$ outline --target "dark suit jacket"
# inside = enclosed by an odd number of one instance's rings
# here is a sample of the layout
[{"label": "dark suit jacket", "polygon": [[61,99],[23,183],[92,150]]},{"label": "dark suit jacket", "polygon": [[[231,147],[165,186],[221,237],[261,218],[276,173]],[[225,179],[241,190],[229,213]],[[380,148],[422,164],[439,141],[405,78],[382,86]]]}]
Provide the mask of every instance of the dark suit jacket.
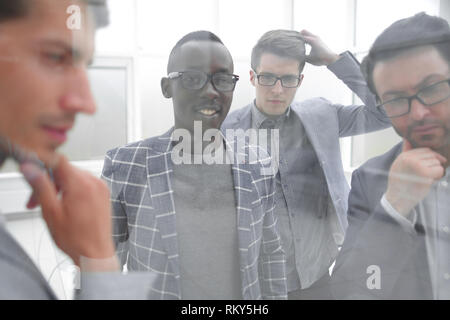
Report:
[{"label": "dark suit jacket", "polygon": [[[333,296],[338,299],[432,299],[431,281],[428,266],[424,232],[419,220],[415,226],[415,232],[408,232],[382,208],[380,201],[387,188],[388,173],[393,162],[401,152],[401,142],[385,154],[370,160],[353,173],[349,203],[348,218],[349,226],[345,240],[336,262],[331,281]],[[380,283],[379,289],[370,285],[373,279],[374,271],[373,266],[378,267]],[[414,210],[420,210],[418,205]]]},{"label": "dark suit jacket", "polygon": [[56,299],[56,297],[38,269],[16,241],[10,235],[0,223],[0,300],[7,299]]}]

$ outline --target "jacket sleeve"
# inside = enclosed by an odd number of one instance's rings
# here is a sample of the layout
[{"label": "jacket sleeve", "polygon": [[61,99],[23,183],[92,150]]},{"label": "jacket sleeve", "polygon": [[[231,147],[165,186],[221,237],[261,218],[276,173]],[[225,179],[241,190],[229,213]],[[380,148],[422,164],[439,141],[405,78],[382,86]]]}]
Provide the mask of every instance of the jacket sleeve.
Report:
[{"label": "jacket sleeve", "polygon": [[155,274],[148,272],[130,272],[126,274],[123,274],[119,272],[98,272],[92,273],[84,272],[81,274],[80,285],[80,290],[76,290],[75,298],[79,300],[145,300],[149,298],[149,293],[155,279]]},{"label": "jacket sleeve", "polygon": [[336,76],[346,84],[348,88],[354,92],[362,101],[366,105],[355,105],[345,106],[338,104],[332,105],[336,108],[339,124],[339,136],[342,137],[365,133],[383,129],[391,126],[391,122],[383,110],[376,107],[377,104],[375,95],[370,91],[364,78],[361,72],[359,63],[353,55],[349,52],[342,53],[340,59],[328,67]]},{"label": "jacket sleeve", "polygon": [[[83,300],[95,300],[99,299],[104,300],[143,300],[149,298],[149,288],[152,288],[156,277],[154,273],[148,272],[129,272],[125,274],[118,272],[81,272],[80,279],[80,289],[76,291],[75,298]],[[111,194],[112,215],[113,229],[113,240],[116,247],[116,253],[122,268],[127,263],[128,249],[128,234],[127,215],[124,206],[123,187],[125,178],[121,168],[114,163],[114,159],[116,159],[120,149],[114,149],[107,152],[105,158],[101,178],[108,184]]]},{"label": "jacket sleeve", "polygon": [[348,212],[349,226],[343,246],[337,258],[331,281],[331,290],[334,297],[338,299],[384,299],[392,297],[393,288],[404,270],[406,270],[417,245],[419,235],[416,233],[406,232],[402,226],[385,211],[376,194],[372,199],[374,193],[370,185],[370,181],[360,170],[356,170],[353,175],[351,192],[349,198],[349,207]]}]

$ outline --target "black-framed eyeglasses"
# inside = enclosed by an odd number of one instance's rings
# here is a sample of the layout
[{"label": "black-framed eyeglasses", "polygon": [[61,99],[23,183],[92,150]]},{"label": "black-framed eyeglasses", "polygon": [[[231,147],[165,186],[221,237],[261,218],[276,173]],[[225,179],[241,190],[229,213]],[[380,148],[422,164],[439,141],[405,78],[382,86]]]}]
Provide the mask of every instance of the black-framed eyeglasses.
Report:
[{"label": "black-framed eyeglasses", "polygon": [[217,91],[225,92],[234,91],[236,83],[239,79],[239,75],[230,74],[222,72],[218,72],[213,74],[208,74],[201,71],[189,70],[187,71],[173,72],[169,73],[168,78],[171,79],[175,79],[179,78],[181,80],[181,84],[185,89],[192,90],[199,90],[203,88],[210,79],[213,86]]},{"label": "black-framed eyeglasses", "polygon": [[432,106],[439,103],[444,101],[450,97],[450,79],[437,82],[429,86],[425,87],[420,90],[414,95],[407,97],[402,97],[393,99],[385,102],[377,106],[379,108],[383,108],[389,118],[393,118],[402,116],[407,114],[410,112],[412,100],[416,99],[425,106]]},{"label": "black-framed eyeglasses", "polygon": [[263,86],[274,86],[278,80],[280,80],[282,87],[289,88],[295,88],[299,86],[301,79],[301,73],[299,76],[291,75],[286,75],[279,77],[276,76],[272,74],[258,74],[255,72],[259,84]]}]

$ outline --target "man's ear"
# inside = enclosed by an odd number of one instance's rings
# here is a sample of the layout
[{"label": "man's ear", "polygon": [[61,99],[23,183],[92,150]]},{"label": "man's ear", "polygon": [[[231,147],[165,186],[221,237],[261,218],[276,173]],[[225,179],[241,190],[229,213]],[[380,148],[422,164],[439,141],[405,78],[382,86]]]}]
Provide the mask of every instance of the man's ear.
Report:
[{"label": "man's ear", "polygon": [[256,82],[256,77],[257,77],[254,71],[252,70],[249,71],[250,77],[250,81],[254,87],[255,86],[256,86],[255,80]]},{"label": "man's ear", "polygon": [[164,97],[167,98],[172,98],[172,90],[170,82],[170,79],[166,77],[163,77],[161,80],[161,89]]}]

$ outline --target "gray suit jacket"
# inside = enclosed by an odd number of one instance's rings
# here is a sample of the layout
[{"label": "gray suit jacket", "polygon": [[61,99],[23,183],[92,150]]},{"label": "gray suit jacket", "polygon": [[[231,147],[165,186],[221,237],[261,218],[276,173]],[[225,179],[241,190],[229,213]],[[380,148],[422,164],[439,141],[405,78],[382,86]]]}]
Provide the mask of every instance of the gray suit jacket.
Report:
[{"label": "gray suit jacket", "polygon": [[[354,171],[352,178],[352,187],[349,199],[349,226],[344,244],[338,256],[333,273],[331,284],[333,296],[338,299],[432,299],[433,295],[426,248],[424,229],[419,220],[415,226],[416,234],[406,232],[399,223],[386,212],[380,202],[382,196],[386,191],[389,171],[393,162],[401,152],[402,144],[400,143],[383,155],[370,160]],[[380,275],[380,288],[375,288],[367,284],[375,283],[371,275]],[[380,272],[376,274],[372,266],[378,267]],[[415,210],[420,210],[421,206],[417,205]]]},{"label": "gray suit jacket", "polygon": [[31,260],[19,245],[5,229],[0,223],[0,299],[56,299],[55,295],[42,275]]},{"label": "gray suit jacket", "polygon": [[[383,129],[391,126],[391,122],[382,111],[376,107],[376,98],[369,90],[360,70],[358,62],[348,53],[344,53],[339,62],[329,66],[330,70],[350,88],[367,105],[363,106],[354,105],[346,106],[332,103],[323,98],[316,98],[301,102],[293,102],[290,109],[297,114],[304,127],[309,140],[314,149],[325,176],[329,193],[343,231],[347,228],[348,223],[346,217],[349,186],[346,180],[341,159],[339,138],[361,134]],[[222,126],[222,130],[241,128],[245,130],[251,128],[251,103],[243,108],[235,111],[228,115]]]},{"label": "gray suit jacket", "polygon": [[[177,211],[174,204],[172,184],[173,166],[171,155],[173,149],[172,138],[173,128],[164,134],[108,151],[105,160],[102,177],[110,187],[113,212],[114,239],[123,264],[127,264],[128,270],[137,270],[150,271],[158,277],[151,291],[151,299],[182,299],[180,285],[180,266],[176,222]],[[238,160],[238,154],[248,155],[253,152],[251,146],[245,145],[243,150],[238,150],[238,146],[229,142],[227,146],[227,152],[234,151],[231,157],[234,161],[232,167],[236,203],[242,298],[247,299],[287,299],[287,291],[285,269],[285,257],[276,227],[276,219],[273,213],[274,205],[274,175],[261,175],[261,164]]]},{"label": "gray suit jacket", "polygon": [[[39,300],[58,299],[38,269],[21,247],[13,238],[0,221],[0,300]],[[80,281],[80,289],[75,298],[80,299],[146,299],[148,295],[148,288],[153,280],[151,274],[135,274],[123,275],[117,272],[110,272],[106,273],[82,273]]]}]

